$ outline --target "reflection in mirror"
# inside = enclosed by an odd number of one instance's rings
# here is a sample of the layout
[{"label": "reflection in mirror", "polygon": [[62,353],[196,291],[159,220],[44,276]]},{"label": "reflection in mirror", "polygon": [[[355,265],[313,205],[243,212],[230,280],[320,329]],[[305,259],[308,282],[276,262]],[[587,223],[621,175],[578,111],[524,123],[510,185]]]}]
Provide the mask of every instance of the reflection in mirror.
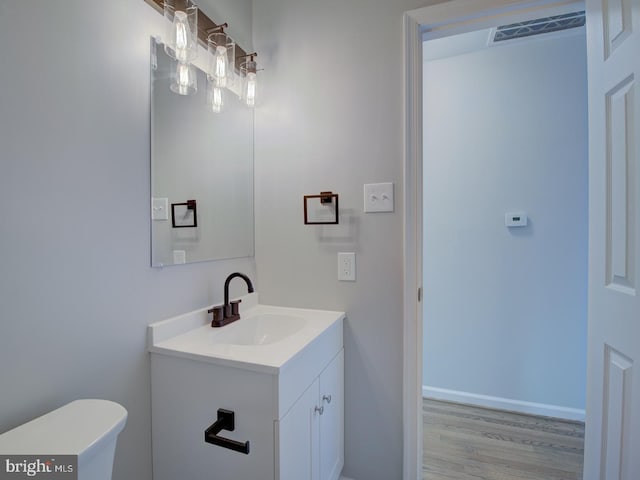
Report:
[{"label": "reflection in mirror", "polygon": [[211,260],[252,256],[254,251],[253,188],[253,110],[249,108],[231,91],[224,89],[224,105],[220,113],[215,113],[207,105],[207,82],[205,73],[197,68],[197,92],[192,95],[178,95],[170,90],[171,70],[176,65],[165,53],[163,47],[152,39],[151,98],[151,123],[152,267]]}]

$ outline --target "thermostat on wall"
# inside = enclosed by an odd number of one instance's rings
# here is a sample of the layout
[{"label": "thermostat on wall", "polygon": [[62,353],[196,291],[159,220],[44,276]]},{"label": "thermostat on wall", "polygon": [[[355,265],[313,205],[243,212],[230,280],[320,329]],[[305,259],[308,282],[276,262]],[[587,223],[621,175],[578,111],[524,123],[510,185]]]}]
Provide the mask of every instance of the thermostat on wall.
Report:
[{"label": "thermostat on wall", "polygon": [[523,227],[527,225],[527,214],[524,212],[509,212],[505,214],[505,226],[510,227]]}]

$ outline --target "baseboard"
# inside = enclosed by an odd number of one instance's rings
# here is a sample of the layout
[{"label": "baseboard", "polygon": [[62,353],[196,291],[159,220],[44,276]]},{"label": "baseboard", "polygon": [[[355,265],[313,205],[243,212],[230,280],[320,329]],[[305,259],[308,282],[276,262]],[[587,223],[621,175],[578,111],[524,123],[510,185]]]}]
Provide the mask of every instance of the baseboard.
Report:
[{"label": "baseboard", "polygon": [[537,403],[490,396],[439,388],[435,387],[422,386],[423,397],[434,399],[475,405],[490,408],[513,411],[522,413],[545,416],[569,420],[585,421],[585,410],[546,404]]}]

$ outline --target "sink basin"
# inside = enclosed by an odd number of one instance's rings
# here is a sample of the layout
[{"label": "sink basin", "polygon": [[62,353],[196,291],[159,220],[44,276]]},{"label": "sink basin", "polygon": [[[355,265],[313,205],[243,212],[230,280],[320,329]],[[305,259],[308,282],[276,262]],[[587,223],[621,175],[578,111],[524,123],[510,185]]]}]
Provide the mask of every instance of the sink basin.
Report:
[{"label": "sink basin", "polygon": [[151,353],[174,356],[261,372],[277,373],[303,350],[316,351],[307,347],[320,344],[333,338],[342,338],[342,328],[343,312],[283,307],[259,304],[257,292],[242,297],[240,308],[241,319],[222,327],[211,328],[211,316],[207,312],[207,308],[185,314],[149,325],[148,347]]},{"label": "sink basin", "polygon": [[304,328],[306,324],[304,318],[295,316],[272,313],[264,313],[250,316],[227,326],[216,329],[212,329],[210,339],[213,343],[219,344],[240,345],[265,345],[278,342],[298,332]]}]

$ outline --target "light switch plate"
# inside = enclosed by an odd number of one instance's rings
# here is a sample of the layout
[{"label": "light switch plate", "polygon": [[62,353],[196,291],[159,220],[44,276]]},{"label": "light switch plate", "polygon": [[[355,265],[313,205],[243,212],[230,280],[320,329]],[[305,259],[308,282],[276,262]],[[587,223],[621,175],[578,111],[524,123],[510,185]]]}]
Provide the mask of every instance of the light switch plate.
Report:
[{"label": "light switch plate", "polygon": [[394,192],[393,183],[380,183],[376,184],[364,184],[364,213],[387,212],[394,212]]},{"label": "light switch plate", "polygon": [[168,198],[152,197],[152,220],[168,220]]}]

